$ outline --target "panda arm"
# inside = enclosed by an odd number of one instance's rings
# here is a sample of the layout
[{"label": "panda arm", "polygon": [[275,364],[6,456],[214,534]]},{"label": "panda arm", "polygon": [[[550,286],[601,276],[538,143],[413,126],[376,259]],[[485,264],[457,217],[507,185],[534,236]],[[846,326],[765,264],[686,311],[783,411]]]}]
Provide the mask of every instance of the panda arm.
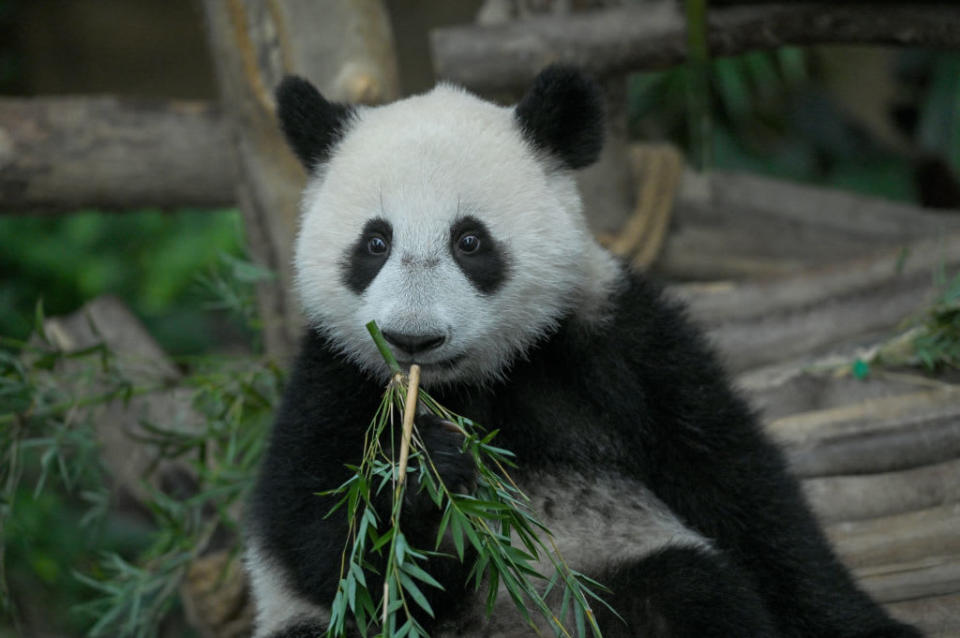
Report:
[{"label": "panda arm", "polygon": [[734,393],[714,357],[678,309],[665,302],[637,281],[625,315],[631,326],[614,327],[613,333],[634,343],[609,345],[609,357],[630,357],[648,420],[644,427],[645,443],[638,451],[650,488],[677,514],[750,573],[767,606],[787,635],[833,635],[837,636],[918,635],[890,620],[883,611],[855,586],[847,570],[839,563],[806,503],[797,481],[789,474],[780,451],[765,437],[755,416]]},{"label": "panda arm", "polygon": [[[341,557],[348,536],[345,506],[327,516],[337,497],[321,496],[316,493],[342,485],[353,473],[345,465],[360,465],[365,432],[377,409],[384,388],[330,351],[319,337],[311,334],[305,341],[289,381],[254,492],[247,522],[251,543],[256,549],[258,562],[267,562],[281,577],[293,594],[322,609],[333,600],[339,582]],[[440,424],[418,417],[418,430],[437,461],[438,469],[447,481],[469,481],[463,475],[464,463],[473,463],[467,456],[459,454],[460,435],[447,432]],[[405,536],[412,547],[432,550],[440,513],[425,493],[408,489],[402,522]],[[444,591],[428,588],[425,592],[435,610],[453,609],[464,580],[461,563],[452,560],[432,562],[429,572],[446,587]],[[387,526],[393,499],[387,489],[373,500],[381,526]],[[367,572],[368,590],[379,593],[382,581],[377,573]],[[429,619],[419,619],[427,627]]]},{"label": "panda arm", "polygon": [[348,479],[351,473],[345,464],[360,464],[365,430],[376,410],[381,389],[330,352],[320,337],[311,334],[304,341],[288,382],[284,398],[276,417],[247,517],[247,529],[268,559],[283,570],[291,587],[315,604],[326,604],[333,599],[339,579],[340,556],[347,538],[347,522],[343,508],[327,518],[327,513],[336,501],[335,497],[318,496],[318,492],[335,488]]}]

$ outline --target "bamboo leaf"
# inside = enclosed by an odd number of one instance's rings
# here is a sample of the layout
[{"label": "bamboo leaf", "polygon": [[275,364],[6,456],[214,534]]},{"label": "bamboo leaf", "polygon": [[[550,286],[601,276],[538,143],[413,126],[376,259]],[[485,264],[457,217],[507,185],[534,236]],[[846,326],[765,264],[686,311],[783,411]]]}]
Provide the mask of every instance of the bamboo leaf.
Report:
[{"label": "bamboo leaf", "polygon": [[584,615],[584,608],[580,605],[574,605],[573,610],[574,608],[575,623],[577,631],[577,635],[582,638],[586,636],[586,629]]},{"label": "bamboo leaf", "polygon": [[403,568],[403,572],[423,582],[441,590],[445,589],[440,582],[439,582],[422,569],[412,562],[408,562]]},{"label": "bamboo leaf", "polygon": [[463,533],[463,523],[461,522],[462,514],[457,510],[451,510],[454,512],[450,521],[450,528],[451,536],[458,558],[462,563],[464,559],[464,550],[465,552]]},{"label": "bamboo leaf", "polygon": [[412,578],[401,572],[400,577],[400,581],[403,588],[424,611],[432,617],[435,617],[433,610],[425,596],[416,584]]}]

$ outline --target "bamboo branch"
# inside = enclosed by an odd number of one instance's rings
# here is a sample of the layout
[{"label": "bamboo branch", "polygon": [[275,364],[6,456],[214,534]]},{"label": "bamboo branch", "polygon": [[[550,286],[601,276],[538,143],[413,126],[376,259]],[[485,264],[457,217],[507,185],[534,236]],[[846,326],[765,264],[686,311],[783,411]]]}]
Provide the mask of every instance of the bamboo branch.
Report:
[{"label": "bamboo branch", "polygon": [[393,354],[375,321],[371,321],[366,324],[366,328],[373,339],[381,355],[389,367],[392,373],[397,374],[402,373],[402,369]]}]

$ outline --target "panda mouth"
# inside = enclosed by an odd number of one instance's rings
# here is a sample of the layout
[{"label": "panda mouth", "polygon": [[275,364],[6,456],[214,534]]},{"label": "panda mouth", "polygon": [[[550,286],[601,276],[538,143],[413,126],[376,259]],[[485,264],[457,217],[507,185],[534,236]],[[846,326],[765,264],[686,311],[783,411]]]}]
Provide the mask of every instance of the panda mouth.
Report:
[{"label": "panda mouth", "polygon": [[431,368],[450,369],[455,367],[466,358],[466,354],[459,354],[449,358],[436,361],[427,362],[408,359],[398,359],[398,363],[404,368],[409,368],[412,364],[416,363],[422,368]]}]

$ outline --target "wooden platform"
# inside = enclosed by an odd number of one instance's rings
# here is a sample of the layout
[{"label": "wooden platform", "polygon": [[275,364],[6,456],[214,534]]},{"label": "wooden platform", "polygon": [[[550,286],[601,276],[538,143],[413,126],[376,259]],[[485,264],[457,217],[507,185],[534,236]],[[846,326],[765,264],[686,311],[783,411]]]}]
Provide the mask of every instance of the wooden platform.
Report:
[{"label": "wooden platform", "polygon": [[678,279],[697,278],[699,282],[674,285],[672,293],[686,301],[736,376],[738,386],[760,412],[772,437],[782,446],[839,554],[866,589],[900,618],[921,628],[930,637],[960,636],[960,385],[910,369],[875,369],[862,381],[849,374],[854,359],[896,334],[898,324],[925,308],[937,293],[932,276],[936,268],[955,274],[960,268],[960,214],[931,212],[881,200],[753,176],[721,174],[680,194],[671,227],[653,269]]}]

